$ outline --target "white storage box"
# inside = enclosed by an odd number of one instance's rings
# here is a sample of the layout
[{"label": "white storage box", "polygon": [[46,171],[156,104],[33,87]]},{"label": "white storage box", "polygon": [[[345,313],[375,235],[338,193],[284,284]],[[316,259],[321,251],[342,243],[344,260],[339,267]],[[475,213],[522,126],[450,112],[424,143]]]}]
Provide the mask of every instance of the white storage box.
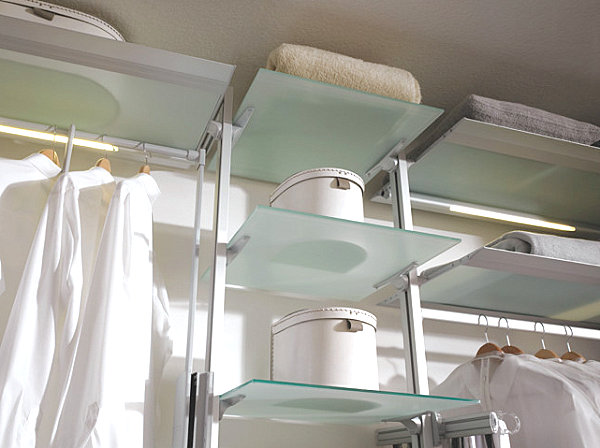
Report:
[{"label": "white storage box", "polygon": [[339,307],[317,309],[297,311],[284,317],[272,325],[271,348],[271,379],[274,380],[364,389],[379,390],[376,344],[376,318],[373,314],[358,309]]},{"label": "white storage box", "polygon": [[273,207],[289,209],[304,212],[357,221],[364,221],[363,199],[364,183],[360,176],[350,171],[334,168],[318,168],[300,172],[293,175],[280,184],[270,197],[270,205]]}]

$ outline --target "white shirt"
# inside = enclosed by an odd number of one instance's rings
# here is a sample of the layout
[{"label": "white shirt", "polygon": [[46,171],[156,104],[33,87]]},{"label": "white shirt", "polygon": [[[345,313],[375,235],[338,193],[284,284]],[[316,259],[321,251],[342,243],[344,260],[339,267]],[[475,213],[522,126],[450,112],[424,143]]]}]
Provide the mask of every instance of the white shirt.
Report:
[{"label": "white shirt", "polygon": [[2,338],[18,286],[36,230],[50,191],[61,169],[47,157],[36,153],[22,160],[0,159],[0,342]]},{"label": "white shirt", "polygon": [[557,447],[570,446],[596,448],[600,439],[600,416],[589,394],[596,396],[600,393],[600,384],[591,382],[583,389],[578,381],[573,378],[574,372],[570,367],[566,369],[557,361],[539,359],[532,355],[515,355],[505,354],[501,356],[492,355],[475,359],[458,367],[449,377],[431,393],[441,395],[480,399],[484,411],[502,411],[515,413],[521,421],[521,430],[510,437],[511,447],[516,448]]},{"label": "white shirt", "polygon": [[153,299],[152,202],[160,192],[155,182],[148,174],[140,174],[118,184],[110,205],[84,315],[73,372],[55,436],[50,446],[63,448],[122,447],[130,448],[141,447],[150,440],[144,441],[144,408],[152,405],[146,404],[147,386],[153,383],[151,372],[157,368],[151,366],[151,357],[156,362],[164,362],[164,356],[151,356],[153,308],[158,305]]},{"label": "white shirt", "polygon": [[56,392],[48,387],[70,371],[74,354],[74,337],[80,310],[89,279],[91,268],[86,260],[94,259],[106,208],[102,206],[102,197],[106,205],[114,187],[113,177],[100,167],[86,171],[69,173],[60,178],[51,192],[39,224],[8,322],[4,338],[0,347],[0,446],[7,448],[33,447],[35,443],[35,432],[40,404],[48,403],[49,409],[55,409],[56,403],[50,403]]}]

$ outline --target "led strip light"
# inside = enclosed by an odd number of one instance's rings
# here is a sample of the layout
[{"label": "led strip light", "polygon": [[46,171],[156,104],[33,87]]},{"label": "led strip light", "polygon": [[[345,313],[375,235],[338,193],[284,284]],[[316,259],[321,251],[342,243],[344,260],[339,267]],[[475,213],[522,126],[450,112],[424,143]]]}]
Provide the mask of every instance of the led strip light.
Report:
[{"label": "led strip light", "polygon": [[[0,124],[0,133],[14,135],[64,144],[68,142],[68,136],[53,133],[36,131],[28,129],[21,128],[3,125]],[[77,138],[73,138],[73,145],[88,148],[115,152],[119,150],[119,148],[111,144],[98,141]]]}]

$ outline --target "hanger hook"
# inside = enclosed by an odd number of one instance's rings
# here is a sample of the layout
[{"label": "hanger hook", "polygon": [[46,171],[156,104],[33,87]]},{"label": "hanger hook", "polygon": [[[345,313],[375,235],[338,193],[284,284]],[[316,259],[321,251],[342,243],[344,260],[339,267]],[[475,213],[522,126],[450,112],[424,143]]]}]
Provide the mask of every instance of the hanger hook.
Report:
[{"label": "hanger hook", "polygon": [[148,165],[148,152],[145,145],[145,142],[143,142],[142,145],[142,147],[145,159],[145,165]]},{"label": "hanger hook", "polygon": [[[567,339],[566,343],[568,352],[569,352],[573,351],[571,350],[570,341],[574,334],[572,327],[568,325],[563,325]],[[568,334],[567,329],[567,328],[570,329],[571,333],[570,335]]]},{"label": "hanger hook", "polygon": [[541,343],[543,349],[547,349],[546,348],[544,340],[545,332],[545,328],[542,322],[536,321],[534,325],[534,332],[537,331],[537,327],[538,323],[542,328],[542,332]]},{"label": "hanger hook", "polygon": [[[104,151],[103,159],[104,158],[108,160],[108,153],[111,151],[105,150]],[[103,134],[99,136],[98,139],[101,143],[104,143],[104,134]]]},{"label": "hanger hook", "polygon": [[509,337],[509,323],[507,318],[505,317],[500,317],[498,321],[498,327],[501,328],[501,323],[503,319],[506,323],[506,336],[505,334],[507,346],[511,346],[510,340]]},{"label": "hanger hook", "polygon": [[51,148],[54,152],[56,149],[56,125],[55,125],[51,126],[53,137]]},{"label": "hanger hook", "polygon": [[481,320],[482,316],[485,320],[486,325],[484,331],[484,332],[486,343],[489,343],[488,330],[489,324],[487,316],[480,314],[478,317],[478,325],[480,325]]}]

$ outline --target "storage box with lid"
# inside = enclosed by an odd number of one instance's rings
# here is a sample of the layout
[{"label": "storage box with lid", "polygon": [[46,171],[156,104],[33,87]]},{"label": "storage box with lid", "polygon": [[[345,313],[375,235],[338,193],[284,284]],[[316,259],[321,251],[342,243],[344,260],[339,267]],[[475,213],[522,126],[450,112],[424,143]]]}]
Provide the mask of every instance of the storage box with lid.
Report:
[{"label": "storage box with lid", "polygon": [[337,168],[317,168],[296,173],[288,178],[276,188],[270,198],[270,206],[275,207],[357,221],[364,221],[363,199],[364,183],[360,176],[350,171]]},{"label": "storage box with lid", "polygon": [[274,380],[374,390],[379,389],[376,343],[376,318],[373,314],[358,309],[342,307],[330,307],[297,311],[284,317],[272,325],[271,346],[271,379]]}]

